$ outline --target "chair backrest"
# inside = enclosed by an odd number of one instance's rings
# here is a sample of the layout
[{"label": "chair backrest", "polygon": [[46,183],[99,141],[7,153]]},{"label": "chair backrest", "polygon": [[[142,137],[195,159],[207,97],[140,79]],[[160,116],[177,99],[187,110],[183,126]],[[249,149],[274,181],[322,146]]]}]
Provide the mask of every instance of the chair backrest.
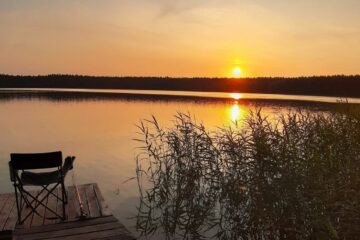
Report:
[{"label": "chair backrest", "polygon": [[60,151],[55,151],[57,152],[37,153],[13,153],[10,155],[11,159],[10,164],[13,170],[19,170],[36,169],[53,168],[57,167],[61,168],[62,164],[62,152]]}]

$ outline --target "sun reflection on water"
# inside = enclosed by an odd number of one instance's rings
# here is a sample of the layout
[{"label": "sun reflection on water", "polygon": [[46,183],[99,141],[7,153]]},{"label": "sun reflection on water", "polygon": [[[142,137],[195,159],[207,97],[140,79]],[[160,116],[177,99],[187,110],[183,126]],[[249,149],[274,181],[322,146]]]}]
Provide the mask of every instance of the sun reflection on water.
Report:
[{"label": "sun reflection on water", "polygon": [[238,104],[239,103],[234,103],[231,108],[231,121],[234,122],[238,121],[240,119],[241,113],[241,109]]}]

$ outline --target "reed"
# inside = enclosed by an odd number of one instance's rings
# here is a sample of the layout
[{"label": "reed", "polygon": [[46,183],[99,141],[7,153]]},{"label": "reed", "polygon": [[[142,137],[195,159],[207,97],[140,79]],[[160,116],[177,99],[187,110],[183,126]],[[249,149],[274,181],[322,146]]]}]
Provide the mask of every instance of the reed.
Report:
[{"label": "reed", "polygon": [[141,122],[139,128],[141,151],[137,158],[137,180],[139,185],[140,199],[136,227],[142,234],[148,236],[161,233],[167,239],[181,238],[186,239],[198,239],[212,237],[220,239],[357,239],[360,235],[360,146],[360,108],[347,104],[342,104],[339,108],[331,112],[323,113],[314,113],[297,111],[282,115],[271,121],[262,115],[259,109],[252,112],[242,124],[220,128],[210,133],[189,114],[178,113],[171,128],[161,128],[155,117]]}]

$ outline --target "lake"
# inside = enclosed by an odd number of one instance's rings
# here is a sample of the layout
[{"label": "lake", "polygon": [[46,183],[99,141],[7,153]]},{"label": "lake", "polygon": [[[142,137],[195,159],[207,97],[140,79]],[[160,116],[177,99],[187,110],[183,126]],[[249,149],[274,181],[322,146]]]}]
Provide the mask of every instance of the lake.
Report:
[{"label": "lake", "polygon": [[[328,111],[338,99],[325,97],[288,96],[280,95],[247,94],[209,93],[154,91],[91,90],[63,90],[35,89],[30,91],[22,89],[14,90],[0,90],[0,147],[0,192],[12,192],[14,187],[10,184],[8,166],[9,157],[11,152],[43,152],[61,150],[64,156],[71,155],[76,155],[75,172],[78,184],[85,183],[97,182],[116,217],[130,230],[134,233],[134,217],[137,212],[136,207],[139,202],[136,181],[126,181],[135,175],[135,158],[138,153],[138,143],[132,139],[139,137],[136,125],[143,119],[149,119],[153,114],[162,126],[171,126],[174,115],[178,112],[188,112],[201,122],[210,130],[231,124],[235,121],[240,121],[246,117],[250,110],[261,107],[263,114],[271,116],[299,108],[305,108],[311,111]],[[349,99],[349,101],[360,103],[360,99]],[[67,177],[67,184],[72,184],[71,177]]]}]

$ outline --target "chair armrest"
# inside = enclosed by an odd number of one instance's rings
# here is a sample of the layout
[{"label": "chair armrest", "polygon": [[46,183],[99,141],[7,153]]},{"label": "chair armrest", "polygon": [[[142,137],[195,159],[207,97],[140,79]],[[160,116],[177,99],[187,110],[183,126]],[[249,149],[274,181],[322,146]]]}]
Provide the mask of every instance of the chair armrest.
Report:
[{"label": "chair armrest", "polygon": [[68,156],[67,158],[66,156],[62,169],[63,167],[63,173],[65,177],[67,173],[67,172],[73,169],[73,164],[75,160],[75,156]]}]

